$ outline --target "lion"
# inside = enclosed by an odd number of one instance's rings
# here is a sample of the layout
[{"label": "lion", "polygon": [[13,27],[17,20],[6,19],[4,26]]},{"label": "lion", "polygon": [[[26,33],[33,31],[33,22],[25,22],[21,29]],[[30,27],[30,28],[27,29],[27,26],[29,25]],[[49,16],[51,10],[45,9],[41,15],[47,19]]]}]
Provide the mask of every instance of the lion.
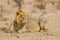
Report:
[{"label": "lion", "polygon": [[[45,30],[45,26],[43,20],[42,22],[40,18],[39,21],[40,22],[37,22],[30,17],[33,16],[29,13],[28,13],[24,10],[21,9],[17,11],[16,14],[15,19],[13,21],[13,29],[15,32],[40,32],[42,29],[44,31]],[[24,30],[24,28],[25,28],[25,29]],[[24,31],[22,31],[22,30],[23,30]]]}]

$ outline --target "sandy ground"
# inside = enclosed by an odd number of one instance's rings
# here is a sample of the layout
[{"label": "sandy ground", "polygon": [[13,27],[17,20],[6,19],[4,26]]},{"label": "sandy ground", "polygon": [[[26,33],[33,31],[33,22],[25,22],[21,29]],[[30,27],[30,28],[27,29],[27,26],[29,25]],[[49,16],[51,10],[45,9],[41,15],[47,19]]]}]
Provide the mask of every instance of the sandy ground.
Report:
[{"label": "sandy ground", "polygon": [[32,32],[28,33],[23,33],[18,36],[20,37],[17,37],[15,33],[10,34],[12,33],[5,33],[1,32],[0,35],[0,40],[60,40],[60,36],[58,32],[58,34],[51,33],[47,32],[49,33],[45,32],[40,32],[30,33]]}]

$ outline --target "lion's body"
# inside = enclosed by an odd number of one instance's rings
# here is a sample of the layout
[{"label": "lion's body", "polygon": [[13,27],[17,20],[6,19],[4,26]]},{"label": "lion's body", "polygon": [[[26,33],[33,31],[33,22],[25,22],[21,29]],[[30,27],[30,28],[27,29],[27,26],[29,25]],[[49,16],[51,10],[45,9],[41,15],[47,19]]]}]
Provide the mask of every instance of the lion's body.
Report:
[{"label": "lion's body", "polygon": [[29,30],[27,31],[33,32],[37,32],[41,29],[40,28],[37,22],[33,20],[31,20],[27,23],[27,27],[25,27]]}]

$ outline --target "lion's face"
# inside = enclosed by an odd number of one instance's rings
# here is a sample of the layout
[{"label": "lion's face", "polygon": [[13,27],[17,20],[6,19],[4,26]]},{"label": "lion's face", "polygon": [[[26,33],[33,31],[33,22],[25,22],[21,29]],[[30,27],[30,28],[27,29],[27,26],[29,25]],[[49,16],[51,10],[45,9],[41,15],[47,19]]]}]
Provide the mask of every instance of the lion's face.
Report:
[{"label": "lion's face", "polygon": [[17,11],[16,15],[20,17],[20,18],[23,22],[27,17],[27,15],[25,11],[24,10],[21,10]]}]

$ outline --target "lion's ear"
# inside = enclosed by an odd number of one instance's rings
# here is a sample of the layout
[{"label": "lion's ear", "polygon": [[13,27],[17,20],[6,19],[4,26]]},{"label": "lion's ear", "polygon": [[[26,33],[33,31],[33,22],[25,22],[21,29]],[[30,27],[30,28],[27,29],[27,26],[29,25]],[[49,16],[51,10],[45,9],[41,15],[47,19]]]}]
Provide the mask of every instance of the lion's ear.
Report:
[{"label": "lion's ear", "polygon": [[19,12],[16,12],[16,15],[19,15]]}]

